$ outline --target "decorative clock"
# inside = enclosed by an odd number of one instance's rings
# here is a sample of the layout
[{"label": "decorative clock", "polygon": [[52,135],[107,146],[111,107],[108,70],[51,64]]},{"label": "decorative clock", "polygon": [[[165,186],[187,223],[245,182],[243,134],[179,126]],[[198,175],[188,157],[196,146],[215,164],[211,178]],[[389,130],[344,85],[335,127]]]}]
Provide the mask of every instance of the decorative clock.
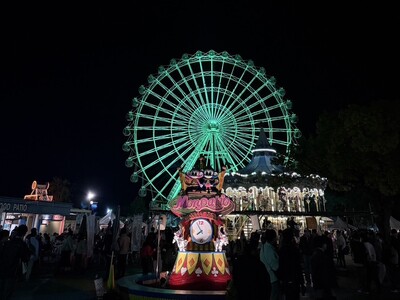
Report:
[{"label": "decorative clock", "polygon": [[184,172],[182,167],[177,168],[181,184],[181,194],[169,202],[171,212],[181,219],[179,230],[174,233],[174,240],[177,244],[179,249],[174,266],[168,280],[169,288],[183,290],[212,290],[225,291],[232,278],[229,266],[223,246],[228,244],[228,238],[225,233],[223,216],[233,211],[236,204],[226,195],[222,192],[226,167],[222,166],[221,172],[218,173],[202,161],[207,157],[200,156],[199,168]]},{"label": "decorative clock", "polygon": [[213,228],[212,224],[206,219],[200,218],[199,219],[195,219],[192,223],[190,227],[190,232],[191,240],[195,243],[200,244],[204,244],[210,242],[213,237]]}]

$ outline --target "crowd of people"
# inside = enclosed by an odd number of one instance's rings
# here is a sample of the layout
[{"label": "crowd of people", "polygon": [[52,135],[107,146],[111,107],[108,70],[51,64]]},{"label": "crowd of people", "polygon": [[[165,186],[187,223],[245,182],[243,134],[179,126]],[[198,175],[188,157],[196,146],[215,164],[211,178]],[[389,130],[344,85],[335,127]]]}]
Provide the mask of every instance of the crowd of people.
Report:
[{"label": "crowd of people", "polygon": [[[252,232],[249,240],[242,234],[240,239],[231,242],[226,250],[231,262],[233,274],[233,281],[229,289],[233,299],[246,299],[256,291],[260,291],[269,295],[266,299],[276,300],[281,299],[298,299],[308,291],[311,299],[336,299],[335,293],[339,287],[337,281],[337,270],[347,270],[345,255],[349,256],[357,267],[357,277],[359,281],[359,293],[369,294],[373,291],[379,295],[382,291],[382,285],[390,287],[390,292],[395,293],[399,292],[400,282],[400,268],[399,264],[400,242],[400,237],[397,229],[392,229],[390,237],[386,242],[379,233],[371,230],[362,230],[348,231],[340,230],[326,231],[319,233],[315,230],[305,229],[302,234],[294,228],[289,227],[284,230],[276,230],[271,228],[258,232]],[[267,272],[259,271],[261,261]]]},{"label": "crowd of people", "polygon": [[369,294],[373,288],[379,293],[381,292],[383,283],[387,283],[389,285],[391,292],[398,293],[400,290],[400,271],[399,266],[400,244],[400,239],[398,231],[395,229],[391,229],[389,238],[384,239],[382,235],[373,231],[357,231],[352,234],[349,242],[354,261],[356,263],[360,266],[358,276],[360,279],[360,284],[359,292]]},{"label": "crowd of people", "polygon": [[[393,229],[389,239],[385,240],[378,232],[364,230],[348,231],[337,230],[321,232],[305,229],[302,233],[294,226],[289,226],[284,230],[276,230],[272,227],[252,232],[248,238],[242,230],[239,238],[231,241],[223,249],[231,267],[232,279],[228,288],[228,295],[235,299],[243,299],[264,295],[261,299],[299,299],[301,295],[310,290],[312,299],[335,299],[335,291],[338,287],[336,276],[337,268],[346,269],[346,255],[351,255],[351,259],[358,267],[359,293],[370,293],[373,288],[378,294],[385,282],[394,293],[399,291],[400,270],[399,266],[400,238],[397,230]],[[115,238],[111,224],[94,235],[94,254],[89,258],[87,254],[87,234],[73,233],[71,229],[59,234],[38,233],[36,228],[32,228],[29,233],[26,225],[20,225],[12,231],[0,230],[0,299],[9,299],[17,280],[30,280],[31,276],[36,276],[37,270],[43,262],[50,261],[57,264],[56,272],[70,272],[85,273],[89,261],[104,266],[104,279],[108,280],[111,263],[116,267],[115,278],[126,276],[126,269],[129,259],[135,260],[145,274],[172,270],[178,250],[177,245],[173,243],[174,229],[168,227],[160,233],[151,227],[148,233],[141,236],[140,251],[133,252],[131,248],[132,236],[127,227],[121,228]]]},{"label": "crowd of people", "polygon": [[22,263],[27,264],[30,260],[32,255],[27,243],[23,240],[28,230],[27,225],[21,225],[9,235],[9,231],[5,230],[1,230],[0,255],[0,299],[9,299],[13,293],[19,275],[19,271],[22,271]]},{"label": "crowd of people", "polygon": [[56,233],[50,236],[48,233],[39,233],[36,227],[31,228],[29,233],[28,227],[24,224],[17,226],[11,231],[4,229],[0,229],[0,299],[10,299],[17,281],[29,281],[32,276],[37,276],[41,265],[45,262],[57,263],[57,271],[68,271],[73,269],[83,271],[86,266],[86,248],[87,250],[86,236],[82,234],[73,234],[72,230],[68,230],[60,235]]}]

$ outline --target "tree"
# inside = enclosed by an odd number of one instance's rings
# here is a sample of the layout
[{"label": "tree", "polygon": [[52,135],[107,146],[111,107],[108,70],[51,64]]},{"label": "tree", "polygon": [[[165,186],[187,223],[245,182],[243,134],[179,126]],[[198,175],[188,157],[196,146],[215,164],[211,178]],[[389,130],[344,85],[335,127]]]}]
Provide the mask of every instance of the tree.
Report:
[{"label": "tree", "polygon": [[145,198],[138,196],[137,196],[134,201],[131,202],[128,209],[128,213],[131,215],[139,214],[143,214],[147,219],[149,212],[148,204],[149,206],[149,200]]},{"label": "tree", "polygon": [[58,202],[70,202],[71,198],[71,194],[70,183],[68,180],[57,177],[54,177],[52,181],[50,182],[49,191],[49,195],[53,195],[53,201]]},{"label": "tree", "polygon": [[357,192],[364,191],[363,195],[371,202],[373,209],[381,218],[377,220],[386,235],[389,231],[389,219],[395,200],[399,195],[400,183],[400,164],[398,159],[400,139],[400,125],[398,114],[400,108],[399,101],[376,101],[365,105],[350,105],[337,113],[325,114],[321,115],[317,123],[316,135],[310,137],[304,141],[301,156],[297,153],[300,169],[313,169],[320,174],[328,178],[329,187],[336,191]]}]

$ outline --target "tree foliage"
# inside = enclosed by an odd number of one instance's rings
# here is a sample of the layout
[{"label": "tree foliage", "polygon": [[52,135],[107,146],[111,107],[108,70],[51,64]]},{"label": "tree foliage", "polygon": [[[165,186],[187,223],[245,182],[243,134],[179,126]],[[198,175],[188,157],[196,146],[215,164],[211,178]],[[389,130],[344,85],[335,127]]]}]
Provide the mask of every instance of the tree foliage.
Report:
[{"label": "tree foliage", "polygon": [[54,177],[52,181],[50,182],[49,191],[49,195],[53,195],[53,201],[58,202],[71,202],[71,185],[69,181],[58,177]]},{"label": "tree foliage", "polygon": [[398,119],[399,103],[386,101],[378,101],[365,106],[357,105],[350,105],[336,117],[320,121],[317,128],[319,136],[329,133],[330,141],[325,154],[325,161],[332,183],[337,185],[336,190],[343,186],[350,188],[361,186],[384,196],[394,196],[399,194],[400,182],[398,153],[399,155],[400,129],[400,123]]},{"label": "tree foliage", "polygon": [[321,115],[317,123],[316,134],[302,141],[301,152],[296,152],[296,158],[299,162],[299,169],[317,173],[328,178],[329,186],[333,190],[346,192],[363,191],[371,197],[374,205],[374,210],[385,214],[384,210],[390,210],[394,204],[393,200],[399,196],[400,180],[399,146],[400,142],[399,101],[385,101],[381,100],[364,105],[350,105],[337,113],[325,113]]},{"label": "tree foliage", "polygon": [[146,217],[148,216],[149,212],[149,207],[148,209],[149,202],[147,199],[139,196],[137,196],[134,201],[131,202],[128,209],[128,213],[129,215],[142,214]]}]

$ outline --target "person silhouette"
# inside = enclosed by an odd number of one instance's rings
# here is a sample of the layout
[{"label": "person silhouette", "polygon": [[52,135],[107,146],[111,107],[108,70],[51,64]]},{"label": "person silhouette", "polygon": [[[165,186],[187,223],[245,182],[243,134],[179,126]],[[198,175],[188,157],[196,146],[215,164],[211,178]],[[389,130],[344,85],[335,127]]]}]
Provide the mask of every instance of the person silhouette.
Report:
[{"label": "person silhouette", "polygon": [[28,263],[31,254],[27,244],[23,240],[28,230],[27,225],[19,225],[15,230],[13,237],[3,243],[0,250],[1,253],[0,258],[0,299],[4,300],[8,299],[12,296],[14,289],[18,276],[18,271],[21,265],[21,262]]},{"label": "person silhouette", "polygon": [[271,287],[269,274],[264,264],[258,256],[258,249],[248,242],[244,246],[243,253],[238,256],[234,259],[232,268],[233,272],[232,278],[234,287],[237,293],[235,299],[270,299]]}]

